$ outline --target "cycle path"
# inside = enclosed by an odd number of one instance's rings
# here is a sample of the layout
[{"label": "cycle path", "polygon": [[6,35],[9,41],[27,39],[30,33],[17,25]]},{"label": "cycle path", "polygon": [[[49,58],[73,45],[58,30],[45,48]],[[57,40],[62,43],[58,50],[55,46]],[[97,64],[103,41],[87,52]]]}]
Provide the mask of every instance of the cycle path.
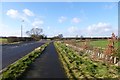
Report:
[{"label": "cycle path", "polygon": [[35,60],[36,61],[32,63],[29,68],[24,75],[22,79],[24,80],[25,78],[25,80],[29,78],[66,78],[66,75],[62,66],[61,62],[60,62],[58,54],[52,41],[46,48],[43,52],[41,56]]}]

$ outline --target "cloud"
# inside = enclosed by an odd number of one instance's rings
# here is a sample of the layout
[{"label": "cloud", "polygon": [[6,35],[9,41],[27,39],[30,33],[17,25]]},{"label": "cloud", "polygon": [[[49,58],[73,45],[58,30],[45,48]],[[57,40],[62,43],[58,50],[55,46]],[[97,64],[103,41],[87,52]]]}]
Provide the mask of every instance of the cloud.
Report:
[{"label": "cloud", "polygon": [[100,32],[106,31],[104,32],[109,31],[110,31],[111,25],[107,23],[103,23],[99,22],[98,24],[95,24],[88,26],[88,31],[93,32],[97,32],[95,31]]},{"label": "cloud", "polygon": [[25,15],[26,14],[28,16],[34,16],[34,13],[28,9],[24,9],[23,11]]},{"label": "cloud", "polygon": [[66,21],[68,19],[66,17],[62,16],[58,19],[59,23],[62,23]]},{"label": "cloud", "polygon": [[17,18],[19,14],[19,12],[17,10],[11,9],[7,11],[6,15],[10,16],[12,18]]},{"label": "cloud", "polygon": [[32,24],[32,26],[36,28],[41,27],[43,26],[44,22],[45,21],[37,19],[36,21],[36,18]]},{"label": "cloud", "polygon": [[68,29],[69,34],[70,33],[76,33],[78,30],[78,28],[74,26],[70,27]]},{"label": "cloud", "polygon": [[63,33],[67,36],[71,36],[75,37],[76,35],[81,36],[82,35],[88,37],[102,37],[103,36],[108,37],[106,36],[110,36],[112,35],[110,34],[114,32],[117,36],[118,33],[118,29],[114,27],[109,23],[101,22],[98,23],[90,25],[87,27],[80,28],[77,26],[72,26],[67,28],[67,29],[68,30]]},{"label": "cloud", "polygon": [[107,35],[105,36],[112,34],[110,33],[114,32],[114,30],[110,24],[109,23],[105,23],[99,22],[99,23],[91,25],[87,27],[86,32],[86,33],[90,36],[100,35],[98,36]]},{"label": "cloud", "polygon": [[17,19],[23,20],[29,23],[30,23],[29,17],[32,16],[36,15],[31,11],[28,9],[23,9],[23,12],[18,12],[18,10],[13,9],[9,9],[6,13],[6,15],[12,18]]},{"label": "cloud", "polygon": [[80,19],[76,17],[75,16],[72,20],[73,23],[79,23],[80,21]]}]

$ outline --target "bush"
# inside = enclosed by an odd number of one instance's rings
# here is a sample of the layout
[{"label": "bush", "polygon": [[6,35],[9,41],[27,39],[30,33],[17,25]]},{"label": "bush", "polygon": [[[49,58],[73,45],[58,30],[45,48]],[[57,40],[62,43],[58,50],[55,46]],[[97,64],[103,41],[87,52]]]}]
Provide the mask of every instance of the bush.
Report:
[{"label": "bush", "polygon": [[10,43],[14,42],[18,42],[20,40],[16,37],[8,37],[8,42]]}]

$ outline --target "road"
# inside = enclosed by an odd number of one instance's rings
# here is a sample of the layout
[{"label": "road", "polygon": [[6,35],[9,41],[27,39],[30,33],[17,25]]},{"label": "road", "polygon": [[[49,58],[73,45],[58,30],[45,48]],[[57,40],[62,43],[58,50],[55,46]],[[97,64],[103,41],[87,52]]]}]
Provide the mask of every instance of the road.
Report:
[{"label": "road", "polygon": [[2,48],[2,69],[3,69],[12,63],[24,56],[35,49],[36,48],[40,46],[45,43],[47,42],[45,41],[39,41],[37,42],[33,41],[31,42],[26,42],[17,44],[13,44],[9,45],[11,44],[7,45],[3,45]]},{"label": "road", "polygon": [[65,72],[61,63],[59,59],[58,53],[57,52],[53,44],[53,42],[49,44],[40,56],[41,57],[39,57],[35,60],[36,61],[32,63],[24,74],[23,77],[22,76],[20,80],[27,80],[32,79],[30,80],[39,79],[37,80],[44,78],[49,78],[47,79],[54,78],[67,78]]}]

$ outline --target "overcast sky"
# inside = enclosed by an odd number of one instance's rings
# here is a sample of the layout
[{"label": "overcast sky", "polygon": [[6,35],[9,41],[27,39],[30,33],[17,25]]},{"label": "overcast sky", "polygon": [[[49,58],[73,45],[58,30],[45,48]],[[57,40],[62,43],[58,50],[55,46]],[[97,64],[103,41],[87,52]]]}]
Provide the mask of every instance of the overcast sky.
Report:
[{"label": "overcast sky", "polygon": [[[59,34],[63,34],[63,36],[68,37],[72,37],[77,35],[79,36],[83,35],[84,36],[111,36],[111,34],[113,31],[116,35],[118,31],[118,3],[116,2],[79,2],[75,3],[71,2],[31,2],[5,2],[3,3],[2,4],[2,22],[0,28],[0,36],[20,36],[21,23],[23,26],[23,35],[26,36],[25,32],[33,28],[41,28],[43,29],[43,33],[49,37],[51,37]],[[24,22],[20,22],[23,20],[24,20]]]}]

